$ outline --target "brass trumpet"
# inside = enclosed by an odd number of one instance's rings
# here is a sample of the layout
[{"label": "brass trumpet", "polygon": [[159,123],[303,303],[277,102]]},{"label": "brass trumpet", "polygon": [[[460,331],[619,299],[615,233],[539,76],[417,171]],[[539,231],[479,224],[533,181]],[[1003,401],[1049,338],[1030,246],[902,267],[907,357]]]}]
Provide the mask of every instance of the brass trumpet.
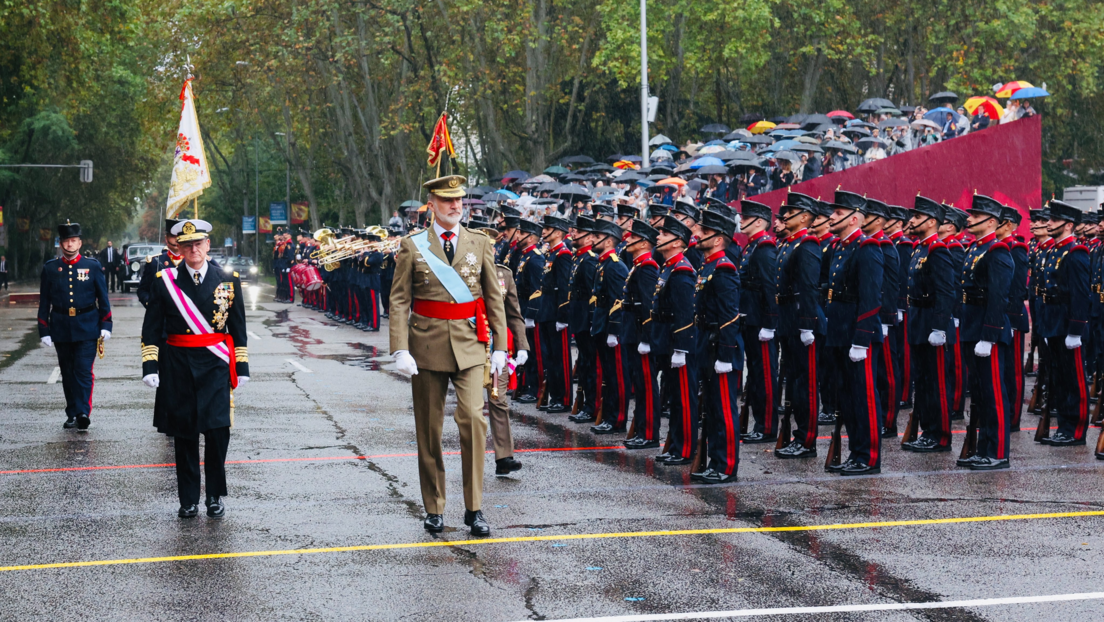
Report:
[{"label": "brass trumpet", "polygon": [[379,237],[380,241],[363,240],[353,236],[335,239],[334,232],[329,229],[320,229],[312,235],[320,244],[319,250],[312,252],[310,257],[317,260],[328,271],[333,271],[337,269],[341,261],[352,258],[361,253],[375,251],[386,253],[397,251],[401,242],[401,238],[389,238],[387,230],[379,226],[369,226],[365,232]]}]

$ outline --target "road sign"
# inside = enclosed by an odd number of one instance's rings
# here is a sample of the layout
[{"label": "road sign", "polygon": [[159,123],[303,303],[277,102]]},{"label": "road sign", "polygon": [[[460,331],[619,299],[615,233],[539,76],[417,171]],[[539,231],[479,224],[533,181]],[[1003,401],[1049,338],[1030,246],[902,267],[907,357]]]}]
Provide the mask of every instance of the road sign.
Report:
[{"label": "road sign", "polygon": [[270,213],[270,223],[273,225],[284,225],[288,224],[287,204],[284,202],[271,202],[269,207]]},{"label": "road sign", "polygon": [[257,223],[256,216],[242,216],[242,234],[256,234],[256,225]]},{"label": "road sign", "polygon": [[80,163],[80,181],[84,183],[88,183],[92,182],[93,176],[93,160],[82,160]]}]

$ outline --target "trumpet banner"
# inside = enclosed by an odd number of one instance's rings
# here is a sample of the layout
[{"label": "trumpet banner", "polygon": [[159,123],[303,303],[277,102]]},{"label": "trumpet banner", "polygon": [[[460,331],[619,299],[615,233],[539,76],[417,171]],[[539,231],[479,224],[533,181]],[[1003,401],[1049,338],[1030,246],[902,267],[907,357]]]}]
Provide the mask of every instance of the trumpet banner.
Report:
[{"label": "trumpet banner", "polygon": [[191,87],[191,77],[183,85],[180,96],[182,104],[179,128],[177,136],[172,174],[166,209],[166,218],[176,218],[188,201],[200,195],[211,183],[209,171],[203,145]]}]

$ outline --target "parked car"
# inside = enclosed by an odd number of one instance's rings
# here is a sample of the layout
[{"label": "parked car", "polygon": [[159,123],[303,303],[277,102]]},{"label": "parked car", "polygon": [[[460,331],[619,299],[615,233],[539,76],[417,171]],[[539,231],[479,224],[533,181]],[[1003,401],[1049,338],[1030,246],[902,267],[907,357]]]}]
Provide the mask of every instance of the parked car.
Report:
[{"label": "parked car", "polygon": [[220,265],[230,270],[238,272],[242,282],[248,282],[253,281],[257,278],[258,270],[252,258],[238,256],[227,259]]},{"label": "parked car", "polygon": [[123,293],[128,293],[132,288],[136,288],[139,283],[142,268],[148,258],[158,256],[166,246],[154,243],[135,243],[126,246],[125,253],[126,260],[125,273],[122,284]]}]

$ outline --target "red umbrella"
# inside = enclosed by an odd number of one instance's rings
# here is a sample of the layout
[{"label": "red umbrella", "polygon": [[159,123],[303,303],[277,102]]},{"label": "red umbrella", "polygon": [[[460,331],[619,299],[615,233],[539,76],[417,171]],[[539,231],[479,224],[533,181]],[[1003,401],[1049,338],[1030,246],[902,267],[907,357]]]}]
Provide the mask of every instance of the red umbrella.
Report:
[{"label": "red umbrella", "polygon": [[847,111],[843,110],[836,110],[828,113],[826,116],[831,117],[841,117],[850,120],[855,118],[853,114]]}]

